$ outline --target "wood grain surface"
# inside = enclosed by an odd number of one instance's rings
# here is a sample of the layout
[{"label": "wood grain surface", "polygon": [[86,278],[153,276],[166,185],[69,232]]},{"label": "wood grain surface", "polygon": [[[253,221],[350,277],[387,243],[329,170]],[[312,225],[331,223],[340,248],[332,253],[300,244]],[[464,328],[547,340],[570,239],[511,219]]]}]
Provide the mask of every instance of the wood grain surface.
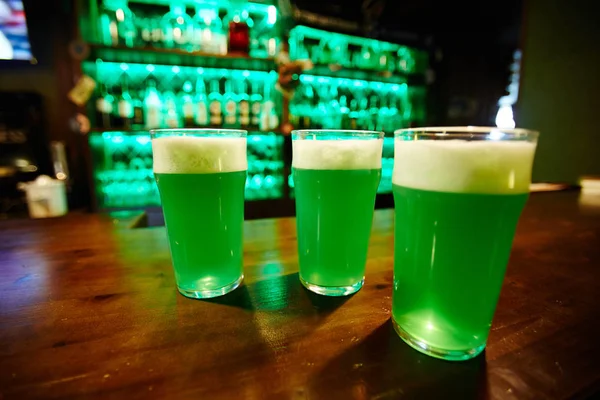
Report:
[{"label": "wood grain surface", "polygon": [[452,363],[430,358],[411,349],[394,334],[390,321],[393,250],[393,210],[376,211],[364,289],[353,296],[343,299],[319,297],[303,289],[299,283],[294,218],[249,221],[245,226],[245,284],[226,297],[206,301],[186,299],[176,292],[164,228],[129,229],[125,221],[113,216],[75,213],[60,219],[0,221],[0,399],[50,398],[129,399],[167,398],[222,399],[463,399],[475,398],[520,399],[588,398],[597,395],[600,385],[600,196],[571,192],[532,194],[519,226],[505,282],[486,351],[470,362]]}]

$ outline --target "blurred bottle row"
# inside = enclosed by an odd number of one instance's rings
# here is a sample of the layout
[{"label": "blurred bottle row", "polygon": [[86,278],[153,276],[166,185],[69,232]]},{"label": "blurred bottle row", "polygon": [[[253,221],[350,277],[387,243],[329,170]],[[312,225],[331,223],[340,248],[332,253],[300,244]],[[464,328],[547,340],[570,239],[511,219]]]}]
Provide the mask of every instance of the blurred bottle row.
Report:
[{"label": "blurred bottle row", "polygon": [[274,6],[242,2],[230,2],[231,6],[227,9],[214,2],[197,1],[193,8],[187,8],[184,2],[177,0],[172,0],[169,7],[129,2],[125,0],[103,0],[100,10],[98,30],[100,41],[106,46],[148,47],[178,49],[194,52],[201,52],[221,55],[230,52],[241,52],[256,57],[274,57],[278,43],[276,28],[277,11]]},{"label": "blurred bottle row", "polygon": [[413,123],[423,122],[425,118],[425,89],[418,87],[408,87],[406,83],[395,84],[303,75],[300,80],[301,84],[296,91],[295,95],[290,104],[290,121],[296,127],[304,129],[311,128],[338,129],[365,129],[392,132],[396,129],[409,126]]},{"label": "blurred bottle row", "polygon": [[[152,170],[152,152],[149,134],[128,135],[118,132],[106,132],[104,133],[92,133],[90,140],[94,163],[96,190],[100,207],[105,208],[160,205],[160,200]],[[283,197],[284,183],[284,164],[282,160],[283,137],[272,133],[248,136],[248,172],[245,193],[247,200],[274,199]]]},{"label": "blurred bottle row", "polygon": [[298,26],[290,31],[290,56],[294,59],[309,59],[315,64],[329,65],[333,64],[348,68],[354,68],[367,70],[384,71],[390,73],[398,72],[407,74],[424,73],[427,67],[427,56],[426,52],[395,44],[371,39],[340,34],[302,26]]},{"label": "blurred bottle row", "polygon": [[185,67],[174,67],[133,64],[120,64],[117,69],[115,63],[99,63],[96,67],[95,75],[98,82],[97,96],[95,101],[96,127],[104,129],[136,129],[200,127],[242,128],[252,130],[268,131],[276,129],[279,124],[277,109],[278,100],[274,88],[275,75],[266,72],[208,69]]}]

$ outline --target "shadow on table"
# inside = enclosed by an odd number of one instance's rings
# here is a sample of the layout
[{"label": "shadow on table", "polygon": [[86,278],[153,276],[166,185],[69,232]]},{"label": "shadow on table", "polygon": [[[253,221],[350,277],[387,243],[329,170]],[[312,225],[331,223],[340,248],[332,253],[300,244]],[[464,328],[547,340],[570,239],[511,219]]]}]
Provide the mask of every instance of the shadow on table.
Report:
[{"label": "shadow on table", "polygon": [[299,315],[327,314],[334,311],[353,296],[331,297],[318,295],[304,288],[299,281],[298,273],[286,275],[277,276],[243,285],[227,295],[211,299],[201,300],[208,302],[224,305],[232,306],[254,311],[276,311],[286,309],[286,314]]},{"label": "shadow on table", "polygon": [[307,387],[311,398],[326,398],[325,394],[336,394],[330,398],[409,399],[469,399],[486,397],[487,389],[485,352],[474,359],[464,362],[451,362],[435,359],[424,355],[411,348],[398,337],[392,326],[390,319],[357,345],[349,349],[325,365],[323,369],[314,374]]}]

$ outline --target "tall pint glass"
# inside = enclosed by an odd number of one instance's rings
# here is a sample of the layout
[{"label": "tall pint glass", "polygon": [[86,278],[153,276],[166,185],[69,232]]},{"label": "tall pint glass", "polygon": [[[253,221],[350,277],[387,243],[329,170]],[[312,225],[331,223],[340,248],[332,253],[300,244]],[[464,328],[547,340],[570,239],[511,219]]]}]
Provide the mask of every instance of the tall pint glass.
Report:
[{"label": "tall pint glass", "polygon": [[161,199],[177,286],[180,293],[190,298],[210,298],[225,294],[237,288],[243,279],[243,249],[244,191],[247,167],[246,148],[246,131],[215,129],[152,130],[153,168]]},{"label": "tall pint glass", "polygon": [[501,288],[519,216],[528,198],[531,173],[538,133],[521,129],[506,129],[471,127],[454,127],[450,128],[418,128],[395,131],[395,162],[393,176],[393,189],[395,205],[395,257],[392,317],[395,329],[402,339],[414,348],[428,355],[448,360],[464,360],[474,357],[484,350]]}]

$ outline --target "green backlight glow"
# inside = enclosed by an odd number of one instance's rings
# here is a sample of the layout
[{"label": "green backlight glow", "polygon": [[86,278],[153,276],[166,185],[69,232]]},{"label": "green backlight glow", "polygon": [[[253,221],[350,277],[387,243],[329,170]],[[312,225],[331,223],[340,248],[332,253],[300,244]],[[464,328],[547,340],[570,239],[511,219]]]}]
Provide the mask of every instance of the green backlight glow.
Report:
[{"label": "green backlight glow", "polygon": [[339,41],[341,40],[351,45],[364,46],[373,46],[385,51],[399,51],[403,46],[398,44],[367,38],[322,30],[305,26],[297,26],[290,31],[290,36],[298,36],[321,39],[325,41]]},{"label": "green backlight glow", "polygon": [[[297,26],[290,31],[290,58],[295,59],[309,59],[315,64],[317,68],[332,64],[351,69],[366,71],[377,71],[389,77],[395,75],[423,75],[427,69],[428,61],[428,53],[418,49],[384,41],[322,30],[304,26]],[[330,75],[328,71],[319,71],[318,74]],[[329,72],[338,74],[337,69]]]},{"label": "green backlight glow", "polygon": [[[210,7],[230,10],[231,9],[236,8],[243,7],[243,11],[257,14],[270,15],[271,7],[276,8],[265,4],[235,0],[184,0],[177,3],[190,7],[200,6],[203,7]],[[130,3],[135,3],[157,5],[171,6],[174,0],[130,0]],[[275,8],[275,16],[277,10]]]},{"label": "green backlight glow", "polygon": [[[375,80],[370,80],[347,78],[340,78],[307,74],[300,75],[300,83],[312,83],[316,82],[320,84],[334,84],[337,86],[348,86],[352,85],[359,88],[369,88],[376,91],[389,91],[391,90],[396,91],[400,89],[402,85],[407,86],[405,78],[399,77],[395,80],[399,81],[396,83],[383,82]],[[378,79],[375,75],[373,78]]]},{"label": "green backlight glow", "polygon": [[82,62],[82,68],[85,73],[93,77],[98,81],[110,85],[118,84],[122,73],[126,72],[129,77],[132,81],[143,81],[151,74],[157,78],[167,79],[177,75],[191,77],[202,74],[205,80],[217,79],[226,78],[224,79],[238,80],[243,78],[265,82],[274,82],[277,78],[277,74],[273,71],[269,72],[265,71],[251,71],[243,69],[204,68],[181,66],[162,65],[127,63],[105,62],[97,62]]},{"label": "green backlight glow", "polygon": [[[144,207],[160,205],[160,199],[152,170],[152,156],[151,139],[147,132],[130,133],[132,132],[111,131],[90,133],[89,140],[94,166],[95,187],[99,208]],[[283,197],[284,179],[284,164],[282,159],[283,137],[272,133],[251,133],[248,137],[248,173],[245,194],[247,200],[276,199]]]}]

